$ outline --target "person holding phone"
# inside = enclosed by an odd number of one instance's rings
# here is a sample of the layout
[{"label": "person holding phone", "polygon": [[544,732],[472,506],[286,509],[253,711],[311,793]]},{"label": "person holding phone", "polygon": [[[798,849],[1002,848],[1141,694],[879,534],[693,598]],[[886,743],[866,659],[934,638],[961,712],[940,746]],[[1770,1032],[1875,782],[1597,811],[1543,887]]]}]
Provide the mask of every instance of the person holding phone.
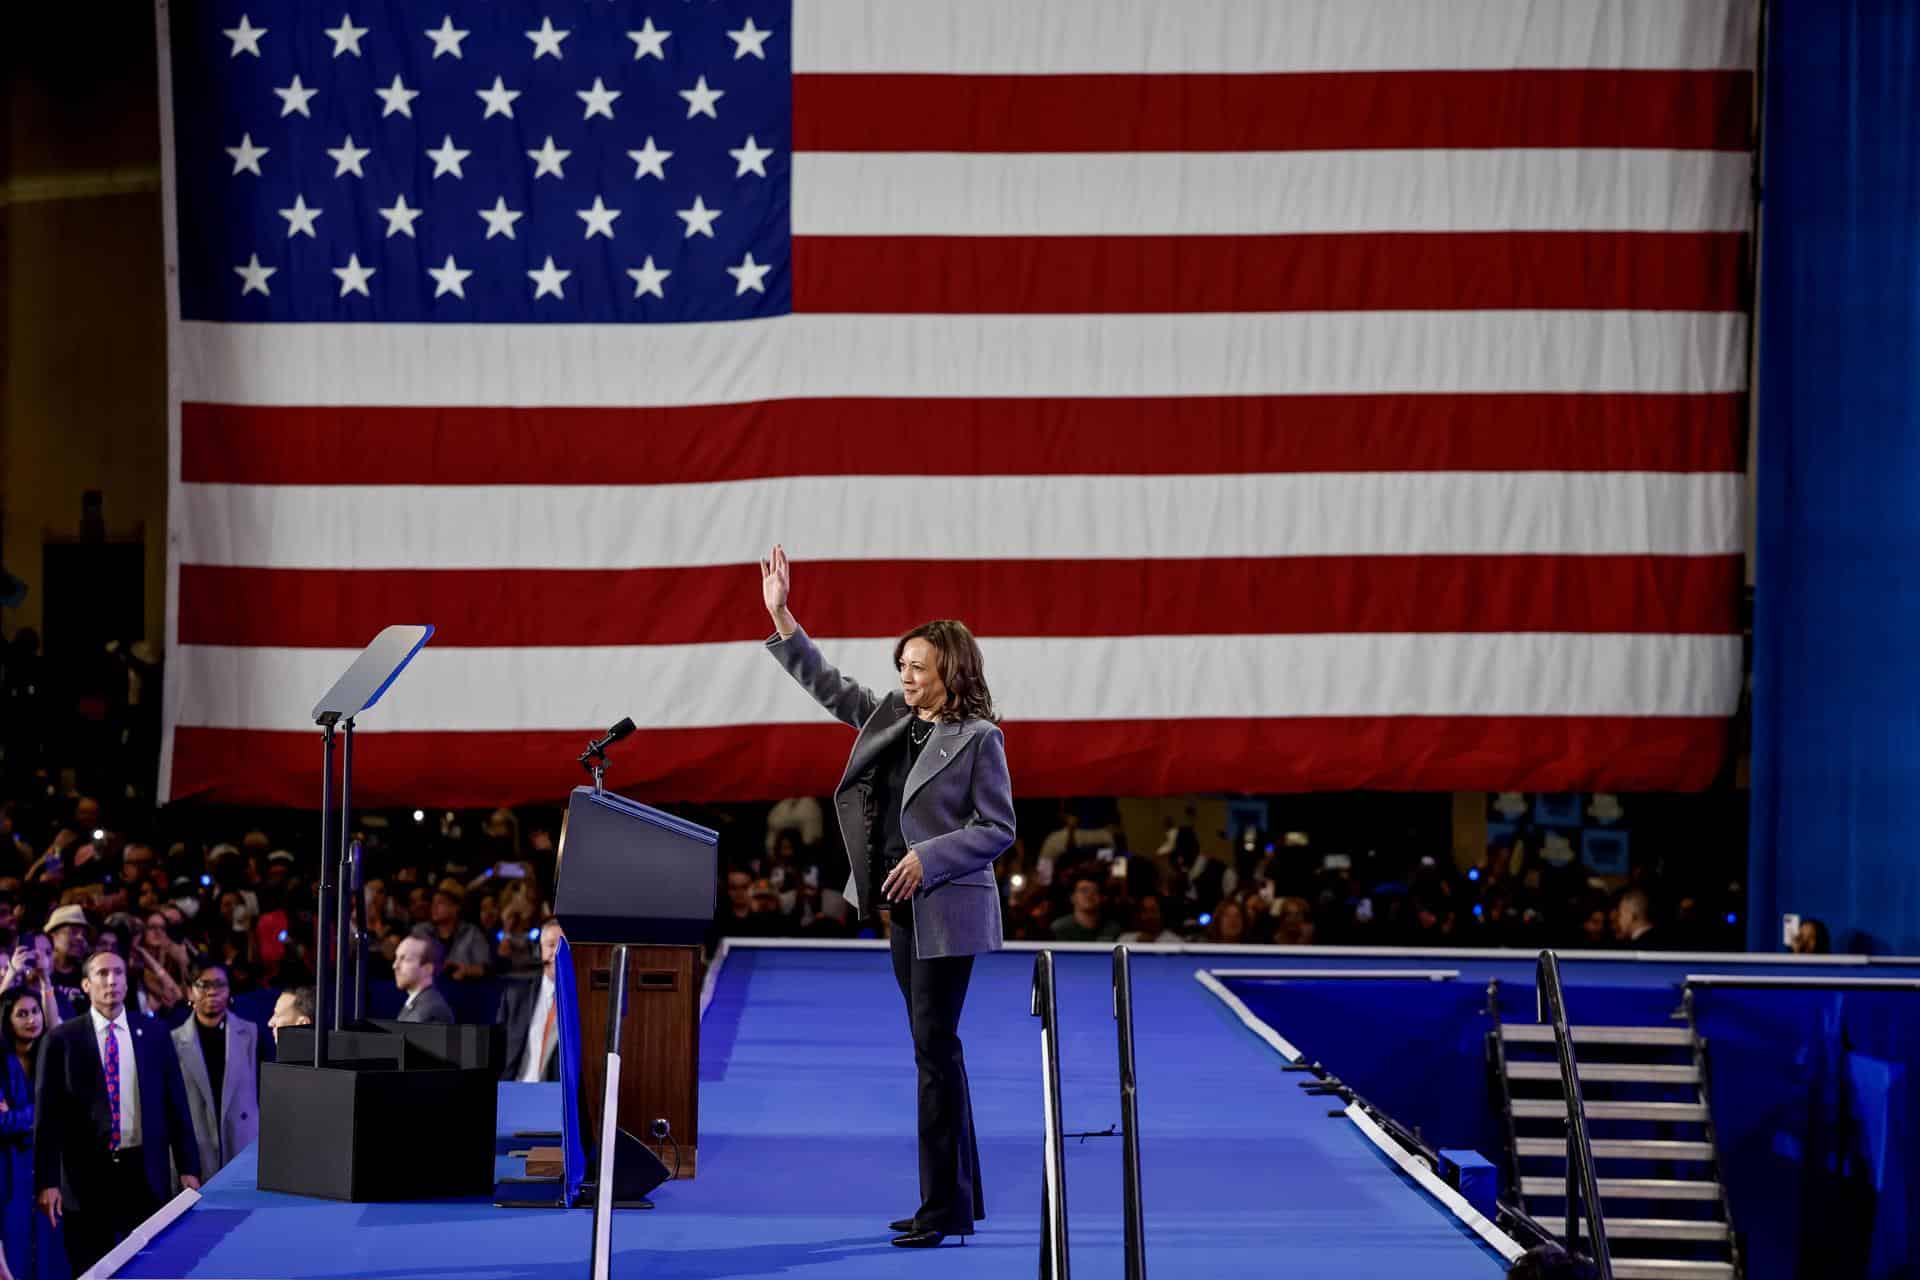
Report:
[{"label": "person holding phone", "polygon": [[0,993],[0,1275],[10,1274],[24,1280],[47,1280],[68,1275],[68,1265],[59,1231],[36,1212],[33,1167],[34,1085],[38,1051],[48,1026],[46,1007],[33,987],[17,986]]},{"label": "person holding phone", "polygon": [[920,1205],[912,1215],[891,1223],[896,1247],[936,1247],[949,1235],[967,1236],[986,1214],[959,1024],[975,955],[1002,949],[1004,935],[993,862],[1015,841],[1015,814],[1002,734],[986,681],[981,653],[969,628],[954,619],[926,622],[900,637],[892,649],[898,686],[882,695],[837,671],[808,637],[789,609],[792,566],[779,543],[761,567],[762,599],[776,627],[766,649],[823,708],[858,732],[833,801],[851,865],[845,900],[864,919],[888,912],[893,970],[907,1008],[917,1067]]}]

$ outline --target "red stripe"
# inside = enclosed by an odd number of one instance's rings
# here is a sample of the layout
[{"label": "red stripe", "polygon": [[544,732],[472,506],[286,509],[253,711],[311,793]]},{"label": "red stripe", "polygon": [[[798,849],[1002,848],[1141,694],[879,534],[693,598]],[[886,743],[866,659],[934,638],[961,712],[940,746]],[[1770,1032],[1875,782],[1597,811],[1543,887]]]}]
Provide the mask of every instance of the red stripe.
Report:
[{"label": "red stripe", "polygon": [[1635,148],[1745,150],[1750,146],[1751,75],[1748,71],[1581,69],[1277,74],[946,75],[804,74],[793,77],[793,146],[796,151],[1007,152],[1257,151],[1461,148]]},{"label": "red stripe", "polygon": [[1737,311],[1746,308],[1746,239],[1742,233],[1494,232],[1241,236],[1043,237],[796,237],[793,243],[794,310],[815,313],[1142,313],[1520,309]]},{"label": "red stripe", "polygon": [[[809,562],[804,622],[819,637],[901,632],[930,616],[964,616],[981,635],[1102,636],[1143,634],[1543,632],[1726,634],[1732,632],[1743,567],[1741,557],[1385,556],[1336,558],[898,562]],[[357,648],[395,616],[420,616],[436,621],[435,646],[488,647],[681,644],[758,640],[769,632],[748,565],[642,570],[284,570],[182,565],[178,590],[181,644]]]},{"label": "red stripe", "polygon": [[290,406],[237,406],[187,402],[181,406],[182,478],[188,482],[250,484],[461,485],[694,483],[794,475],[892,474],[924,471],[924,456],[899,448],[904,436],[938,442],[942,469],[952,474],[1189,474],[1397,471],[1741,471],[1744,396],[1726,395],[1391,395],[1113,399],[826,399],[665,408]]},{"label": "red stripe", "polygon": [[[1155,795],[1219,789],[1223,779],[1248,792],[1361,789],[1420,790],[1620,791],[1697,790],[1711,783],[1727,745],[1729,723],[1718,718],[1402,718],[1114,721],[1010,723],[1004,728],[1015,793],[1024,796],[1089,794]],[[557,732],[365,733],[356,752],[355,802],[364,806],[481,806],[557,802],[583,778],[574,758],[593,729]],[[830,793],[840,774],[854,735],[842,725],[822,724],[641,731],[618,752],[610,781],[626,794],[652,801],[745,801]],[[318,741],[312,733],[182,728],[175,733],[171,796],[227,803],[310,807]]]}]

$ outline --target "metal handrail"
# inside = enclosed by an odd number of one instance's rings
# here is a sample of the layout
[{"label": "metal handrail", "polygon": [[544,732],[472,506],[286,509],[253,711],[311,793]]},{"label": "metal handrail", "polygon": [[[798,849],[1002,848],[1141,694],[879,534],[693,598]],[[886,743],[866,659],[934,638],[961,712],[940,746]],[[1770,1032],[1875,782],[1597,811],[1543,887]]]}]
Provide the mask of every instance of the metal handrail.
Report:
[{"label": "metal handrail", "polygon": [[1137,1088],[1129,950],[1124,946],[1114,947],[1112,967],[1120,1088],[1126,1280],[1145,1280],[1145,1252]]},{"label": "metal handrail", "polygon": [[1537,1020],[1551,1024],[1567,1109],[1567,1208],[1565,1240],[1570,1249],[1578,1239],[1579,1207],[1583,1200],[1586,1208],[1587,1238],[1601,1280],[1612,1280],[1611,1258],[1605,1230],[1579,1078],[1556,954],[1546,949],[1539,954],[1536,970]]},{"label": "metal handrail", "polygon": [[1039,1256],[1039,1280],[1069,1280],[1068,1246],[1057,1021],[1053,954],[1043,950],[1035,956],[1031,995],[1031,1015],[1040,1018],[1043,1078],[1043,1108],[1045,1124],[1041,1211],[1042,1229]]}]

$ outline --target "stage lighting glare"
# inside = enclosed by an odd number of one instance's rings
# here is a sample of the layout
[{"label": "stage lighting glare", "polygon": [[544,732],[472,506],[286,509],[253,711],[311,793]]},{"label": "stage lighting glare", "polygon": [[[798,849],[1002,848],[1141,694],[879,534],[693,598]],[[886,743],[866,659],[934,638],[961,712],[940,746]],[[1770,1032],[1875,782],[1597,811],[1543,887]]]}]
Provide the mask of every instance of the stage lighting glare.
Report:
[{"label": "stage lighting glare", "polygon": [[416,824],[424,822],[426,816],[424,810],[418,809],[413,811],[413,819]]}]

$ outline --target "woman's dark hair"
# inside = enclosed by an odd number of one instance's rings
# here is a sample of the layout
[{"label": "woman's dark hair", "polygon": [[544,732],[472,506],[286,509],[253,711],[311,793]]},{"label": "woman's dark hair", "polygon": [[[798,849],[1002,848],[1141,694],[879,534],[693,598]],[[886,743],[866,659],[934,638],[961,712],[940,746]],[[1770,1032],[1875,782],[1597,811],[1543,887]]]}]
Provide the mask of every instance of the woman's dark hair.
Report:
[{"label": "woman's dark hair", "polygon": [[934,651],[936,668],[947,690],[947,701],[938,714],[942,721],[955,722],[967,719],[979,719],[999,723],[984,676],[983,659],[974,636],[964,623],[957,620],[935,620],[920,625],[899,638],[894,646],[893,657],[896,670],[901,666],[905,646],[915,638],[925,639]]},{"label": "woman's dark hair", "polygon": [[0,1048],[8,1053],[17,1052],[12,1030],[12,1015],[17,1005],[24,999],[31,999],[42,1008],[42,1026],[41,1037],[45,1036],[51,1021],[57,1014],[47,1009],[39,991],[30,987],[15,986],[0,994]]}]

